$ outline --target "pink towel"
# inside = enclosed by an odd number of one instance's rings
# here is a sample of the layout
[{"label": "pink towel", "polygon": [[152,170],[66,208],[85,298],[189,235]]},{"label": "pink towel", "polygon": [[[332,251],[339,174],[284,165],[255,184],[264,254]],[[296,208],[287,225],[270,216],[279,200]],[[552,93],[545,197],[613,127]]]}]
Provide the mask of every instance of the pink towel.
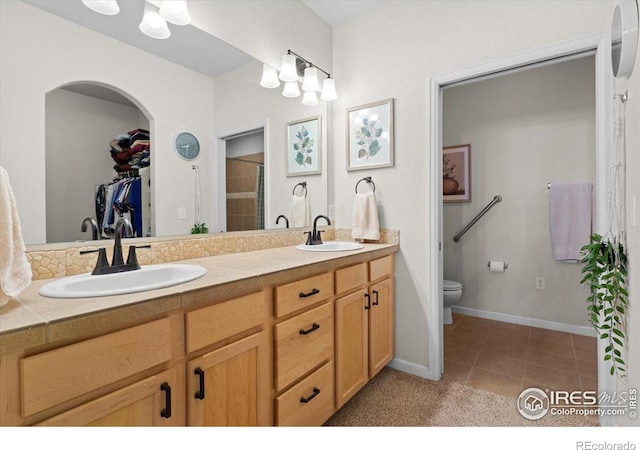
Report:
[{"label": "pink towel", "polygon": [[575,263],[582,258],[580,250],[583,246],[589,244],[589,238],[592,232],[593,204],[593,183],[552,183],[550,188],[549,211],[549,225],[553,256],[555,260]]}]

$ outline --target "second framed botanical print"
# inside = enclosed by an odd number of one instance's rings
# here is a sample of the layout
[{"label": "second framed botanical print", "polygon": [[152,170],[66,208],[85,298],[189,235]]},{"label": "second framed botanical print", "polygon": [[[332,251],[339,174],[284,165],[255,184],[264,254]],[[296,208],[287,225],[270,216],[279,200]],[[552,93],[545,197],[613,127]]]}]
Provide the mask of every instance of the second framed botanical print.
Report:
[{"label": "second framed botanical print", "polygon": [[292,122],[287,123],[287,148],[286,161],[287,176],[295,176],[317,174],[321,174],[321,139],[322,133],[321,120],[321,116],[313,117]]},{"label": "second framed botanical print", "polygon": [[393,119],[393,98],[350,108],[346,112],[347,154],[347,170],[359,170],[394,166]]}]

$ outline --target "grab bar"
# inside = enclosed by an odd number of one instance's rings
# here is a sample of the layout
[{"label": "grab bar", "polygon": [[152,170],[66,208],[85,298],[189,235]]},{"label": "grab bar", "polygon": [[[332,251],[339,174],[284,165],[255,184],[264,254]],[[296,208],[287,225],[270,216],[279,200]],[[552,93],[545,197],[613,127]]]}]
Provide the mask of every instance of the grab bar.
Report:
[{"label": "grab bar", "polygon": [[501,202],[503,198],[499,195],[496,195],[490,203],[466,226],[457,234],[455,236],[453,239],[454,242],[458,242],[463,235],[485,214],[497,203]]}]

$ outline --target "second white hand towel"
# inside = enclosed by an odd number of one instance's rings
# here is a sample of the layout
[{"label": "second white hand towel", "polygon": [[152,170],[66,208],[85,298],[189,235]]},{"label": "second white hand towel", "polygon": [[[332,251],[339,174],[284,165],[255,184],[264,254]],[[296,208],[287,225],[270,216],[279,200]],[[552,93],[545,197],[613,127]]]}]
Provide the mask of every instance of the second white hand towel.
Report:
[{"label": "second white hand towel", "polygon": [[360,240],[380,240],[378,212],[376,198],[373,192],[357,193],[354,200],[354,204],[352,226],[352,238]]},{"label": "second white hand towel", "polygon": [[[24,244],[14,195],[9,182],[9,174],[0,166],[0,304],[3,297],[2,292],[9,297],[15,297],[30,285],[32,276],[31,268],[26,258]],[[4,297],[6,303],[8,298]]]}]

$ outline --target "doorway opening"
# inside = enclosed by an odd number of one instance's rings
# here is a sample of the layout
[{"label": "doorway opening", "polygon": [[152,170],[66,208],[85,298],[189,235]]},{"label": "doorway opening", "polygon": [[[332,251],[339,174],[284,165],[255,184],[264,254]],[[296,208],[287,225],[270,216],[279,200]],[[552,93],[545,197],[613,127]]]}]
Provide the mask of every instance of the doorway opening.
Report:
[{"label": "doorway opening", "polygon": [[[443,248],[446,244],[443,223],[444,214],[442,200],[443,167],[442,150],[445,145],[455,145],[444,141],[443,108],[444,90],[449,87],[473,83],[481,79],[486,80],[500,75],[570,60],[595,54],[595,186],[608,186],[607,157],[612,148],[611,125],[611,103],[613,82],[610,67],[610,39],[605,32],[574,41],[515,56],[509,57],[442,75],[431,79],[431,149],[430,168],[431,204],[439,206],[430,209],[431,231],[430,235],[431,255],[431,303],[429,325],[431,339],[429,343],[429,378],[440,379],[444,369],[443,290],[444,269]],[[606,189],[596,189],[594,231],[599,232],[606,226]],[[613,378],[607,375],[606,368],[601,362],[603,349],[600,345],[597,349],[597,385],[599,390],[610,390],[614,382]],[[478,211],[488,202],[495,193],[491,192],[478,203]],[[514,229],[509,232],[514,235],[525,235],[527,231]],[[544,192],[548,183],[555,180],[541,180]],[[488,260],[484,262],[486,272]],[[455,142],[461,145],[468,142]],[[519,201],[526,203],[526,198]]]}]

